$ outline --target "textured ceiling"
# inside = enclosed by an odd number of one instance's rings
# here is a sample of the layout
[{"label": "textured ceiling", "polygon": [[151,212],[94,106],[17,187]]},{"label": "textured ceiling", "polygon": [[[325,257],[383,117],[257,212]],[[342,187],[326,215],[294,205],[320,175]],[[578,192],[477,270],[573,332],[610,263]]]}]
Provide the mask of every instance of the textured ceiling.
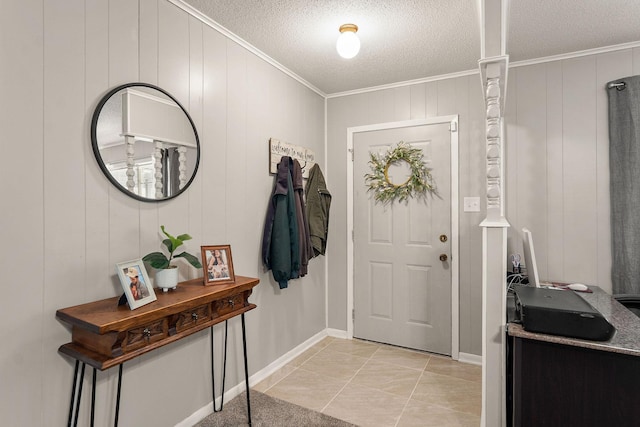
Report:
[{"label": "textured ceiling", "polygon": [[[296,74],[326,94],[335,93],[477,69],[480,52],[479,0],[197,0],[183,1]],[[511,0],[509,14],[508,53],[512,62],[631,42],[640,41],[640,0]],[[357,23],[362,46],[359,55],[350,60],[340,58],[335,49],[339,26],[345,23]]]}]

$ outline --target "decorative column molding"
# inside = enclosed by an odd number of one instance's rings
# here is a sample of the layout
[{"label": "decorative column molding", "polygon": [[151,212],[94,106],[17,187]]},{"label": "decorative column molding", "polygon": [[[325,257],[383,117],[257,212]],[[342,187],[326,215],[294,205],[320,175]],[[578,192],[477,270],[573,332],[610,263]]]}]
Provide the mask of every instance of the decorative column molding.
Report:
[{"label": "decorative column molding", "polygon": [[484,92],[486,111],[486,175],[487,215],[486,220],[495,226],[508,226],[504,217],[504,166],[503,115],[508,66],[508,56],[500,56],[479,61],[480,72]]},{"label": "decorative column molding", "polygon": [[127,178],[126,185],[129,191],[137,194],[137,191],[135,191],[135,183],[134,179],[135,173],[134,168],[135,162],[134,158],[135,150],[135,140],[133,136],[125,135],[126,166],[126,174]]},{"label": "decorative column molding", "polygon": [[506,425],[506,355],[505,348],[507,231],[509,224],[505,217],[504,200],[504,146],[503,115],[508,66],[508,56],[500,56],[483,59],[479,63],[486,108],[486,180],[487,214],[485,220],[480,224],[483,229],[483,270],[482,274],[483,296],[483,350],[483,365],[482,378],[483,386],[481,427],[500,427]]},{"label": "decorative column molding", "polygon": [[183,146],[178,146],[177,150],[179,154],[179,189],[183,189],[186,184],[187,180],[186,170],[187,168],[186,161],[186,154],[187,148]]},{"label": "decorative column molding", "polygon": [[154,165],[155,171],[154,178],[155,176],[155,199],[160,199],[164,198],[163,189],[163,170],[162,166],[163,162],[163,143],[160,141],[155,141],[155,146],[154,157],[155,161]]}]

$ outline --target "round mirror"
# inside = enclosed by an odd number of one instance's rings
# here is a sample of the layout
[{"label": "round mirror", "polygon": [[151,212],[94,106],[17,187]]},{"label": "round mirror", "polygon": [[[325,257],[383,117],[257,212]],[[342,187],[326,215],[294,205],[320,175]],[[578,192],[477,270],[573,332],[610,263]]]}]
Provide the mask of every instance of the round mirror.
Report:
[{"label": "round mirror", "polygon": [[92,147],[96,158],[104,174],[118,189],[137,200],[146,201],[159,201],[171,199],[182,193],[192,182],[198,168],[200,154],[199,139],[194,123],[188,113],[176,99],[161,88],[146,83],[129,83],[110,90],[100,101],[93,115],[91,127]]}]

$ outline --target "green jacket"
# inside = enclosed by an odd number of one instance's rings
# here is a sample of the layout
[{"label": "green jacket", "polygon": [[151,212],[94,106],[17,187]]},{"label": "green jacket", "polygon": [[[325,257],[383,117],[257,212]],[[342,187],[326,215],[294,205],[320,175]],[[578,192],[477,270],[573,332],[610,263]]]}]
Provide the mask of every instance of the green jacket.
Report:
[{"label": "green jacket", "polygon": [[306,198],[306,210],[313,251],[313,257],[320,255],[325,255],[328,235],[329,215],[331,200],[331,195],[326,187],[326,182],[318,164],[315,164],[310,171],[308,180],[305,188]]}]

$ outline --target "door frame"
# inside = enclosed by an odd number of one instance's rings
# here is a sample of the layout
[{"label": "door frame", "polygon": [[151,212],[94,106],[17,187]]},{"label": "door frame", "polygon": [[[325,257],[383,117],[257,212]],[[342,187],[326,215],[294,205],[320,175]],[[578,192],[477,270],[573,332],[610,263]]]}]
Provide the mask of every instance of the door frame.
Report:
[{"label": "door frame", "polygon": [[448,123],[450,125],[451,191],[451,314],[451,356],[453,360],[459,360],[459,253],[458,164],[458,115],[449,115],[403,121],[381,123],[347,128],[347,239],[347,339],[353,339],[354,279],[354,254],[353,197],[354,193],[353,182],[353,146],[354,134],[358,133],[418,126]]}]

